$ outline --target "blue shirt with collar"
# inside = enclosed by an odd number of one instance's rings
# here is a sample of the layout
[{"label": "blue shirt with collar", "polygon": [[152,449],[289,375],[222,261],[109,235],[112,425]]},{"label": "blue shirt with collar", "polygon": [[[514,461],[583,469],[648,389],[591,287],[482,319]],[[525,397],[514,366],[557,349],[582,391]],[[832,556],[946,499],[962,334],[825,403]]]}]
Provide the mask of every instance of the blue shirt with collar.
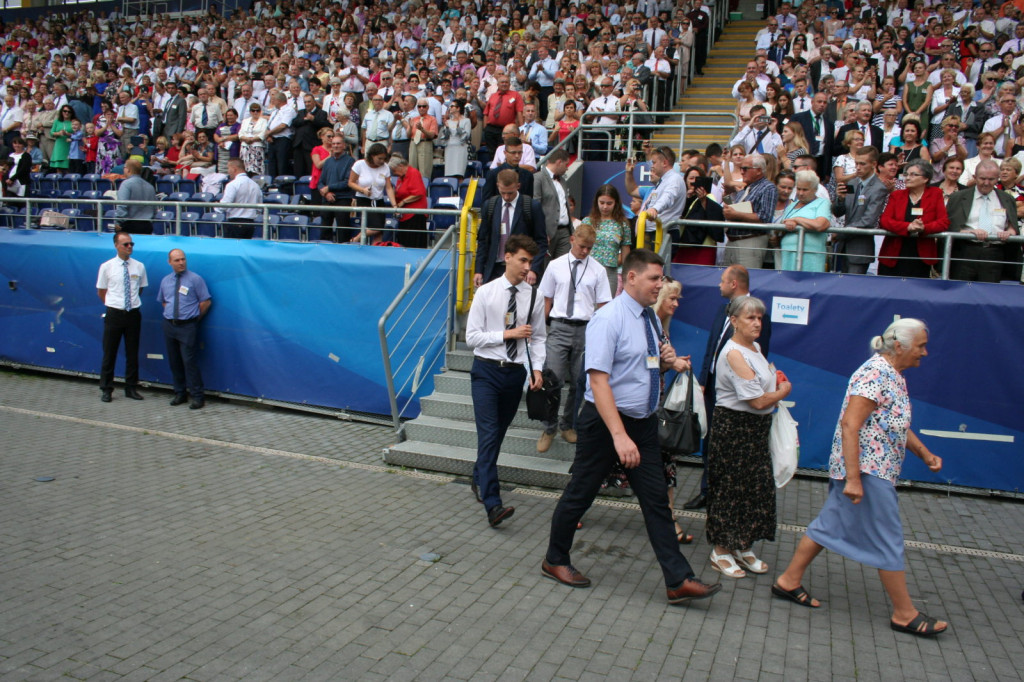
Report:
[{"label": "blue shirt with collar", "polygon": [[[627,291],[596,311],[586,329],[586,370],[597,370],[608,374],[610,385],[618,411],[627,416],[635,418],[644,418],[650,415],[649,407],[651,372],[647,369],[648,345],[644,325],[648,323],[642,315],[644,308]],[[652,316],[655,327],[652,332],[656,341],[661,337],[661,328],[656,316]],[[588,372],[585,400],[595,402]]]},{"label": "blue shirt with collar", "polygon": [[200,316],[200,303],[211,298],[205,282],[202,277],[186,269],[182,274],[179,282],[174,271],[164,277],[160,283],[157,300],[163,307],[163,318],[170,320],[174,319],[174,301],[175,289],[180,286],[183,290],[179,295],[179,301],[178,320],[187,320]]}]

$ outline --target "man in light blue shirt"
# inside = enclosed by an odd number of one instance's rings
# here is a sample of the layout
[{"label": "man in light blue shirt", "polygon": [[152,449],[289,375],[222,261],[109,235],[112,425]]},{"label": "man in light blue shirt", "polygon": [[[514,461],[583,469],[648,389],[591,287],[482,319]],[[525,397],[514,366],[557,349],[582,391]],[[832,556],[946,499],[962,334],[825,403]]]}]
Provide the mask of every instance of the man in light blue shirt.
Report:
[{"label": "man in light blue shirt", "polygon": [[168,260],[173,272],[165,276],[161,282],[157,300],[163,307],[163,330],[175,396],[170,402],[171,407],[187,402],[186,389],[191,399],[190,409],[201,409],[205,406],[203,382],[198,362],[198,345],[199,322],[213,303],[206,284],[202,277],[187,269],[186,255],[180,248],[169,251]]},{"label": "man in light blue shirt", "polygon": [[541,109],[539,113],[542,120],[547,118],[547,97],[552,94],[555,76],[558,69],[558,62],[550,56],[548,48],[545,44],[537,48],[537,59],[532,64],[527,77],[537,83],[540,88],[539,99]]},{"label": "man in light blue shirt", "polygon": [[720,584],[708,585],[698,579],[680,549],[669,504],[660,447],[656,410],[660,395],[660,373],[673,365],[676,355],[669,343],[657,341],[665,336],[652,309],[663,283],[663,261],[652,251],[637,248],[628,255],[622,265],[624,293],[596,312],[586,328],[585,365],[588,377],[585,401],[577,421],[576,455],[571,469],[572,477],[554,511],[549,545],[541,569],[543,575],[573,587],[588,587],[591,581],[572,566],[569,555],[577,525],[591,504],[616,460],[621,462],[641,507],[651,544],[663,571],[669,604],[685,604],[692,600],[708,598],[721,589]]},{"label": "man in light blue shirt", "polygon": [[535,104],[524,104],[524,124],[519,127],[521,138],[525,143],[530,145],[535,153],[536,158],[540,158],[547,152],[548,144],[548,132],[544,125],[543,125],[536,120],[537,113]]}]

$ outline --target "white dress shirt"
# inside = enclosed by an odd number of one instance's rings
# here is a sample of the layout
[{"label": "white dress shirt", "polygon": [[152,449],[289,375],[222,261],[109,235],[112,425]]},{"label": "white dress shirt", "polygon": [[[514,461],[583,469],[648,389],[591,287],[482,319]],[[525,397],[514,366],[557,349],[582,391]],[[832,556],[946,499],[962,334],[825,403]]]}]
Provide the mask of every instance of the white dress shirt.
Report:
[{"label": "white dress shirt", "polygon": [[99,270],[96,288],[100,290],[106,290],[105,300],[104,302],[107,307],[123,310],[125,297],[124,282],[124,262],[128,263],[131,297],[131,309],[136,309],[142,306],[140,291],[148,285],[148,281],[144,265],[140,262],[131,258],[126,261],[117,256],[102,264]]},{"label": "white dress shirt", "polygon": [[[467,320],[466,333],[466,342],[477,357],[508,362],[504,337],[505,321],[512,283],[504,275],[483,285],[476,291]],[[516,302],[517,314],[514,327],[529,323],[532,327],[532,336],[528,341],[533,367],[539,370],[543,367],[546,356],[546,331],[543,296],[537,296],[533,310],[528,315],[532,287],[523,280],[516,288]],[[527,360],[526,339],[518,339],[515,362],[525,365]]]},{"label": "white dress shirt", "polygon": [[[239,173],[235,178],[226,184],[220,203],[229,204],[249,204],[254,205],[261,204],[263,200],[263,195],[258,185],[244,173]],[[254,219],[259,216],[259,209],[253,208],[228,208],[217,210],[226,212],[227,219],[241,218]]]},{"label": "white dress shirt", "polygon": [[[970,212],[967,221],[966,227],[971,230],[984,229],[993,237],[999,232],[1005,230],[1007,216],[1006,211],[1000,202],[995,190],[983,195],[975,188]],[[986,225],[982,218],[983,211],[989,216]]]},{"label": "white dress shirt", "polygon": [[545,270],[538,289],[539,295],[552,300],[551,317],[555,319],[565,319],[569,317],[566,313],[573,263],[579,262],[576,271],[574,305],[571,320],[589,320],[593,316],[597,305],[609,302],[612,298],[608,277],[604,267],[589,255],[583,259],[577,259],[570,251],[551,262]]}]

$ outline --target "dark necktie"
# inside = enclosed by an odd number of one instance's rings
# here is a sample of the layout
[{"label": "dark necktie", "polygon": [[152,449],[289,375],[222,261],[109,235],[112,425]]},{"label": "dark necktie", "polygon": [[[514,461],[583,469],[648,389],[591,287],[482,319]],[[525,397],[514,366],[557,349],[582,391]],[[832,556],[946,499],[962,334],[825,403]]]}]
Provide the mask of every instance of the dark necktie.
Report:
[{"label": "dark necktie", "polygon": [[203,104],[203,110],[201,120],[201,124],[204,128],[208,125],[209,119],[207,108],[207,105]]},{"label": "dark necktie", "polygon": [[498,254],[499,258],[503,258],[505,244],[511,231],[511,216],[510,211],[511,203],[505,202],[502,219],[501,233],[499,241],[499,249]]},{"label": "dark necktie", "polygon": [[566,306],[566,319],[572,319],[574,312],[575,297],[577,288],[576,281],[580,260],[574,259],[571,268],[570,288],[569,288]]},{"label": "dark necktie", "polygon": [[131,298],[131,289],[129,267],[127,260],[123,261],[123,277],[124,299],[124,311],[132,311]]},{"label": "dark necktie", "polygon": [[[651,308],[645,307],[643,311],[643,322],[645,329],[649,357],[658,357],[659,355],[653,332],[653,314]],[[659,368],[654,368],[649,370],[650,380],[649,413],[653,413],[657,406],[660,392],[660,377]]]},{"label": "dark necktie", "polygon": [[172,319],[176,321],[179,319],[179,298],[181,286],[181,281],[182,273],[175,273],[175,287],[173,305],[173,315]]},{"label": "dark necktie", "polygon": [[[510,330],[514,329],[516,325],[517,304],[516,299],[517,290],[516,286],[509,286],[510,295],[507,310],[505,329]],[[506,351],[509,361],[515,361],[517,357],[517,339],[512,338],[505,340]]]}]

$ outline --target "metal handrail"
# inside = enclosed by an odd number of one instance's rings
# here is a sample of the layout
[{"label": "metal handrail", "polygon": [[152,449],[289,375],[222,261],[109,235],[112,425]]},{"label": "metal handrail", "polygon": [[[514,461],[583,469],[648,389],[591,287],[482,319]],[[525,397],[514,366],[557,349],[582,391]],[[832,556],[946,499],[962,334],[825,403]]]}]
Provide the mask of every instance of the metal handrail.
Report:
[{"label": "metal handrail", "polygon": [[[399,409],[395,378],[391,361],[392,354],[388,342],[387,322],[419,283],[423,274],[442,250],[450,250],[457,226],[453,225],[446,230],[396,296],[388,306],[378,322],[378,330],[389,400],[395,433],[401,435],[402,429],[401,416],[414,397],[415,390],[406,405]],[[453,330],[454,318],[450,303],[446,308],[445,337],[450,336]],[[451,301],[452,277],[448,276],[449,292],[448,300]],[[421,341],[427,329],[415,341]],[[447,350],[447,341],[440,352]],[[404,335],[399,343],[405,339]]]},{"label": "metal handrail", "polygon": [[465,201],[462,207],[459,225],[459,238],[455,264],[456,270],[455,309],[459,312],[465,312],[472,300],[472,289],[466,281],[467,274],[473,272],[476,247],[476,231],[478,218],[472,210],[477,189],[477,183],[475,179],[470,184]]},{"label": "metal handrail", "polygon": [[[802,226],[797,226],[796,230],[790,232],[784,224],[744,223],[739,222],[684,219],[677,219],[664,224],[664,229],[667,233],[672,227],[689,226],[718,227],[725,225],[746,230],[765,231],[784,231],[798,234],[796,266],[798,270],[802,267],[804,251],[804,239],[808,230]],[[977,240],[971,232],[945,232],[914,236],[902,236],[902,238],[931,238],[944,240],[944,245],[941,258],[942,267],[940,271],[941,279],[948,280],[952,253],[952,243],[957,240]],[[810,231],[819,234],[828,234],[866,236],[895,236],[892,232],[880,229],[868,229],[849,227],[830,227],[822,232]],[[1002,242],[996,238],[990,238],[989,241],[1004,243],[1015,243],[1024,244],[1024,235],[1013,236]],[[638,245],[640,232],[640,222],[638,218]]]},{"label": "metal handrail", "polygon": [[[636,232],[637,248],[644,248],[646,232],[646,223],[648,216],[647,211],[642,211],[637,215]],[[655,218],[656,223],[653,252],[657,253],[661,251],[665,229],[660,218]]]}]

